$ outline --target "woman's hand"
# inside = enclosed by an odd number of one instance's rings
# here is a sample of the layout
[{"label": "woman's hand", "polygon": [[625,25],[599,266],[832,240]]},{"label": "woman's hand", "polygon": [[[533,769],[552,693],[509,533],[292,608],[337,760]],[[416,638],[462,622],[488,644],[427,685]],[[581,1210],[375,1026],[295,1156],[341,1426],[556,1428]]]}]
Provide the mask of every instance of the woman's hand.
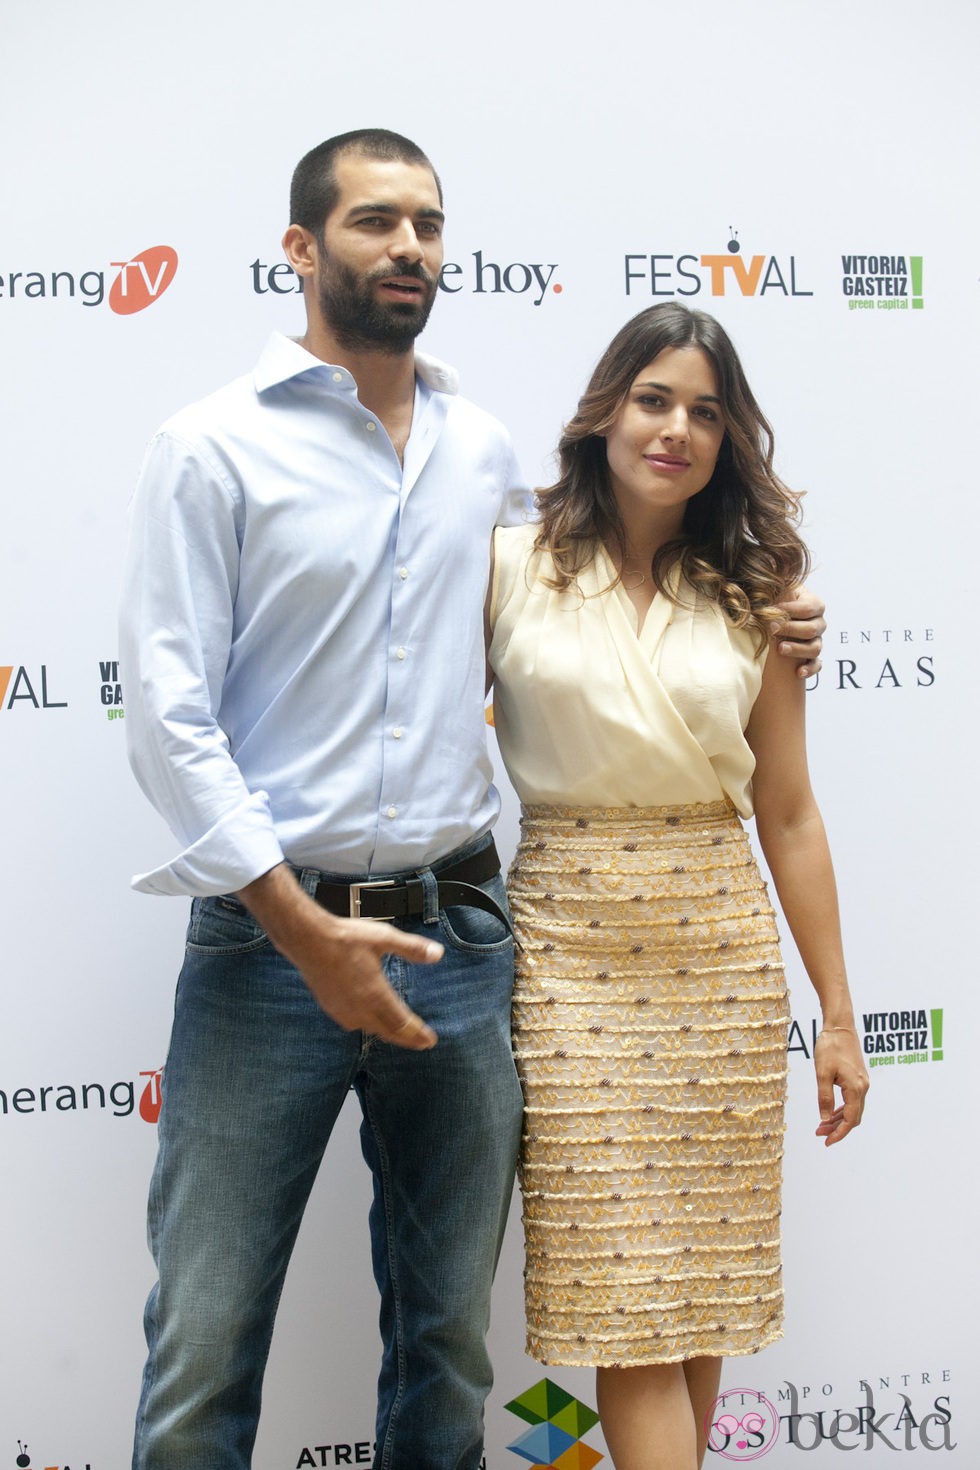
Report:
[{"label": "woman's hand", "polygon": [[[847,1028],[827,1028],[817,1036],[814,1059],[817,1078],[819,1111],[821,1120],[815,1135],[824,1138],[826,1147],[839,1142],[861,1122],[870,1081],[855,1029]],[[842,1102],[838,1106],[835,1101],[835,1087],[840,1091]]]}]

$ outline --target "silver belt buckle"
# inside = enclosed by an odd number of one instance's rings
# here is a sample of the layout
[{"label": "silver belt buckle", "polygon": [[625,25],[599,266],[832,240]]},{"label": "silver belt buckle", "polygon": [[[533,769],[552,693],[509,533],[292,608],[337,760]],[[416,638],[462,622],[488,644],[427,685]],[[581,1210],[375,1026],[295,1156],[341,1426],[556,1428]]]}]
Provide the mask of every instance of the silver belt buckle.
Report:
[{"label": "silver belt buckle", "polygon": [[[397,880],[389,879],[350,884],[349,897],[350,901],[349,914],[350,918],[361,918],[361,894],[363,890],[395,887]],[[381,921],[379,916],[362,916],[370,920]]]}]

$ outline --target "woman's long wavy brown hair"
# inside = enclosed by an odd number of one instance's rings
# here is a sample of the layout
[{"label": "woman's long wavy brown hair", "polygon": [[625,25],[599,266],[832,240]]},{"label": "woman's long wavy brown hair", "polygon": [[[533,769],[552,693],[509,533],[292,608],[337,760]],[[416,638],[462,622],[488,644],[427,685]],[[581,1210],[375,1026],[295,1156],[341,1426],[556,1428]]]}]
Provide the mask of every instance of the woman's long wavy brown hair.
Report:
[{"label": "woman's long wavy brown hair", "polygon": [[671,302],[655,305],[628,321],[608,346],[558,444],[559,480],[535,495],[542,522],[534,545],[550,553],[557,573],[547,584],[561,591],[575,583],[578,572],[591,562],[601,541],[621,567],[627,555],[626,534],[611,485],[604,435],[611,429],[638,374],[665,349],[698,347],[706,354],[714,369],[726,432],[708,485],[686,503],[681,535],[658,549],[651,570],[657,586],[671,596],[665,577],[675,563],[688,583],[719,604],[737,627],[752,628],[763,647],[769,625],[780,618],[773,605],[806,574],[810,558],[797,530],[800,496],[784,486],[773,471],[773,434],[750,389],[732,342],[712,316]]}]

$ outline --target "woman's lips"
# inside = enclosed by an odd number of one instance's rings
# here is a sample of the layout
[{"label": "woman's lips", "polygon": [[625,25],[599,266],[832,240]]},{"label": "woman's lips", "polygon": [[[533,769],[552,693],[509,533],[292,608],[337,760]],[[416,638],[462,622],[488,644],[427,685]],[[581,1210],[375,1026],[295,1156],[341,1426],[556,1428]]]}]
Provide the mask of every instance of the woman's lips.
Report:
[{"label": "woman's lips", "polygon": [[669,472],[679,473],[690,467],[690,462],[680,457],[665,455],[644,455],[645,461],[655,468]]}]

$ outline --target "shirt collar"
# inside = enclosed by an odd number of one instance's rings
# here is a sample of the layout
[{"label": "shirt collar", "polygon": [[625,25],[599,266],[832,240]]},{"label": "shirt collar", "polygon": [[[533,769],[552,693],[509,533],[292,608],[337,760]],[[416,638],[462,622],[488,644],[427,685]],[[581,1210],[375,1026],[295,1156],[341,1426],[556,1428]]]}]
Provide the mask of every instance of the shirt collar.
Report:
[{"label": "shirt collar", "polygon": [[[274,332],[262,352],[253,373],[256,390],[260,393],[307,373],[342,371],[347,379],[352,379],[348,371],[327,363],[310,353],[295,340],[279,332]],[[415,352],[415,366],[417,375],[430,389],[454,396],[458,391],[458,374],[452,367],[429,355]]]}]

